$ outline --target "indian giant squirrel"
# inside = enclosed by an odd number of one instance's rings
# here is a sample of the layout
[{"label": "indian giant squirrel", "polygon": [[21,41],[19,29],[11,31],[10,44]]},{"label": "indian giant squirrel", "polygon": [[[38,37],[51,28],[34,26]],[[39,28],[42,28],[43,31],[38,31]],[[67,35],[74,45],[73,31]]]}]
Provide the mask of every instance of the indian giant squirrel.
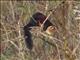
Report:
[{"label": "indian giant squirrel", "polygon": [[[29,23],[28,24],[24,26],[24,33],[25,41],[27,45],[27,47],[31,50],[33,46],[32,36],[29,30],[31,30],[30,26],[31,27],[36,26],[40,26],[40,24],[42,24],[46,18],[47,17],[43,14],[39,12],[36,12],[35,15],[34,13],[30,19]],[[43,30],[47,32],[48,30],[45,29],[50,29],[47,27],[51,26],[50,27],[53,25],[50,21],[51,20],[47,20],[44,24]],[[51,29],[50,30],[51,32]],[[49,33],[50,32],[48,32],[48,33]]]}]

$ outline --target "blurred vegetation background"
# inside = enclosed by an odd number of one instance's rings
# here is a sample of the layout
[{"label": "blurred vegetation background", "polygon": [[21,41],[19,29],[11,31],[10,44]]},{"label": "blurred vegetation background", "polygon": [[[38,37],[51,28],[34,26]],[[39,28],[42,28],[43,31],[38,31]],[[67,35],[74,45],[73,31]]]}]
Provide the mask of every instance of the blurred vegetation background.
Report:
[{"label": "blurred vegetation background", "polygon": [[[67,0],[63,2],[64,1],[59,1],[55,0],[51,1],[15,1],[17,0],[11,1],[7,1],[3,0],[5,1],[0,1],[0,34],[0,59],[3,60],[80,60],[80,1],[75,1],[73,0],[69,1]],[[47,16],[49,16],[50,21],[57,27],[57,33],[54,34],[54,36],[49,36],[43,32],[40,31],[39,26],[38,28],[34,28],[30,31],[32,34],[33,44],[33,48],[34,49],[30,50],[26,47],[26,44],[24,38],[23,28],[29,21],[31,16],[36,12],[40,12]]]}]

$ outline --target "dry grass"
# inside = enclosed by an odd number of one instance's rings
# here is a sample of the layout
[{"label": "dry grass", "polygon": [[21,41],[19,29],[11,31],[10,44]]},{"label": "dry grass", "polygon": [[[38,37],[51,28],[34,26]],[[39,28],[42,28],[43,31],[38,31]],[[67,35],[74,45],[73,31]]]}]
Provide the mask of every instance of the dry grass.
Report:
[{"label": "dry grass", "polygon": [[[0,33],[1,31],[0,38],[0,50],[1,56],[0,54],[1,60],[80,60],[80,1],[65,1],[64,3],[60,3],[63,1],[0,1],[0,5],[1,7],[0,11],[1,15],[0,20],[1,21],[0,24]],[[47,16],[46,21],[49,17],[50,19],[50,20],[57,28],[57,33],[54,34],[54,36],[50,36],[48,35],[44,32],[40,31],[40,27],[32,27],[31,33],[32,33],[33,44],[33,48],[30,52],[29,49],[27,49],[24,38],[23,27],[28,23],[31,16],[36,12],[38,11],[41,12]],[[43,25],[45,22],[44,20],[44,22]],[[53,11],[50,11],[51,10]]]}]

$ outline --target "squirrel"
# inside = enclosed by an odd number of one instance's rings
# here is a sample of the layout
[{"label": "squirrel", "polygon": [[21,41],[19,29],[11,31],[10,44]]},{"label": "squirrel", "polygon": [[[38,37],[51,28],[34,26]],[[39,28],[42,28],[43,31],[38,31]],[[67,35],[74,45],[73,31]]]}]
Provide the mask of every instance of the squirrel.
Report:
[{"label": "squirrel", "polygon": [[[33,45],[32,36],[30,32],[31,28],[30,27],[36,26],[40,26],[42,23],[43,25],[43,23],[45,20],[47,16],[46,16],[43,14],[39,12],[36,12],[35,15],[34,13],[30,19],[29,23],[28,24],[24,26],[24,33],[25,41],[27,45],[28,49],[30,49],[30,51],[33,47]],[[44,24],[43,30],[47,32],[49,35],[51,31],[52,33],[53,31],[51,30],[54,30],[53,26],[52,28],[53,24],[48,20],[46,20],[46,22]]]}]

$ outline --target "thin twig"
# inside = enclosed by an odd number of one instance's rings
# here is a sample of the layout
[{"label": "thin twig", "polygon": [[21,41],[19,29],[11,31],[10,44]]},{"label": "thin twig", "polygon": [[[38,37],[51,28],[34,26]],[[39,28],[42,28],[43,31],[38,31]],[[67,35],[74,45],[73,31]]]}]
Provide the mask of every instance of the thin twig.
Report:
[{"label": "thin twig", "polygon": [[15,22],[15,20],[14,9],[14,7],[12,3],[12,1],[10,1],[10,6],[11,10],[10,10],[12,13],[12,17]]},{"label": "thin twig", "polygon": [[73,50],[71,55],[69,56],[71,57],[73,57],[71,56],[75,54],[77,50],[80,45],[80,40],[77,45]]}]

